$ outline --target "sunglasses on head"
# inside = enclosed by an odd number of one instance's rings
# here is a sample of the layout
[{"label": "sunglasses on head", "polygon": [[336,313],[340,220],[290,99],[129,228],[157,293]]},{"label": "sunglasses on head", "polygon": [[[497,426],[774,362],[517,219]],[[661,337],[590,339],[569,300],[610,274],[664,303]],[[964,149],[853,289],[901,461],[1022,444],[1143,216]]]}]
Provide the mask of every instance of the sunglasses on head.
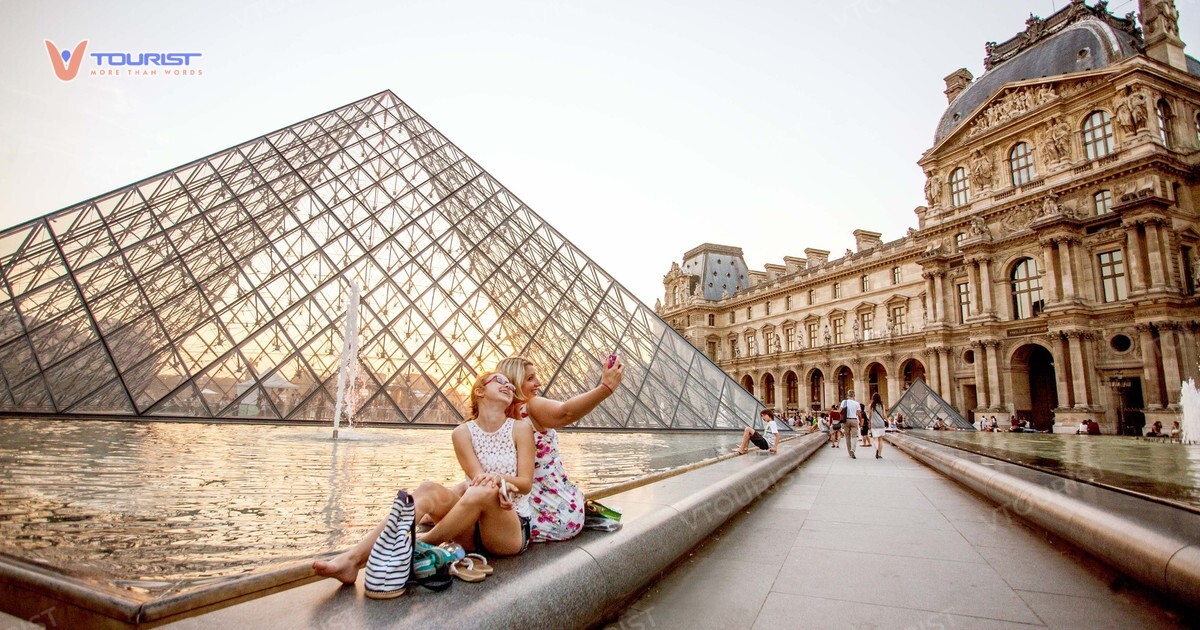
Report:
[{"label": "sunglasses on head", "polygon": [[489,384],[494,381],[498,381],[501,386],[510,385],[511,387],[511,382],[506,378],[502,375],[498,374],[494,374],[484,380],[483,385],[485,387]]}]

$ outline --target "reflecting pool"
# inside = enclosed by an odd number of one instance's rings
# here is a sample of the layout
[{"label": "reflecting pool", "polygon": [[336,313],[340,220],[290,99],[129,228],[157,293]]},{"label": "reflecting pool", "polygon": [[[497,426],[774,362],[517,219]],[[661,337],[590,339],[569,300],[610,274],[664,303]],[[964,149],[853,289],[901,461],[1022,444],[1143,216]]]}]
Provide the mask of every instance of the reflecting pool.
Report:
[{"label": "reflecting pool", "polygon": [[[412,488],[425,479],[452,485],[462,478],[446,428],[371,429],[342,433],[339,441],[330,440],[330,428],[252,425],[0,419],[0,552],[50,566],[62,572],[152,594],[250,573],[348,547],[385,517],[396,488]],[[569,474],[586,491],[724,454],[741,438],[737,432],[674,432],[630,433],[568,431],[560,433],[560,449]]]},{"label": "reflecting pool", "polygon": [[1093,436],[1064,434],[910,431],[909,435],[993,457],[1079,480],[1146,495],[1186,506],[1200,512],[1200,446],[1171,444],[1118,436]]}]

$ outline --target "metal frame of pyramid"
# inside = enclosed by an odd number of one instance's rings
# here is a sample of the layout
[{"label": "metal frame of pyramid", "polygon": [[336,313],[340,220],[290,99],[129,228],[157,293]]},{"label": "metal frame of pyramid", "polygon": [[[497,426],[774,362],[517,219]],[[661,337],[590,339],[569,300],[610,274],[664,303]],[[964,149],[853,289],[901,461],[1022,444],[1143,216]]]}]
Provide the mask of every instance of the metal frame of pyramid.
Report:
[{"label": "metal frame of pyramid", "polygon": [[889,411],[889,416],[898,413],[902,414],[907,424],[913,428],[926,429],[932,427],[936,418],[941,418],[946,425],[957,429],[975,430],[974,426],[959,414],[955,409],[928,386],[923,379],[917,378],[909,387],[897,402]]},{"label": "metal frame of pyramid", "polygon": [[761,404],[389,90],[0,233],[0,413],[59,415],[331,420],[348,288],[353,279],[362,287],[357,417],[372,422],[443,424],[460,422],[473,377],[506,355],[523,354],[538,364],[549,397],[565,398],[595,386],[602,358],[616,351],[627,365],[624,385],[581,423],[585,426],[648,429],[740,428],[756,420]]}]

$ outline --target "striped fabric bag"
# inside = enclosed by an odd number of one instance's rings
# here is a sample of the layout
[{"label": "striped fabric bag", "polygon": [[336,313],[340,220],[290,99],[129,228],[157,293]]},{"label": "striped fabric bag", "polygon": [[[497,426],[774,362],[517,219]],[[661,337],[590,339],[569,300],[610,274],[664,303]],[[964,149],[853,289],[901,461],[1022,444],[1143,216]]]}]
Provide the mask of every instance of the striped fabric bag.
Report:
[{"label": "striped fabric bag", "polygon": [[415,536],[414,523],[415,512],[412,498],[405,490],[400,490],[392,506],[386,526],[373,547],[366,566],[365,584],[366,596],[375,599],[389,599],[403,594],[413,572],[413,553]]}]

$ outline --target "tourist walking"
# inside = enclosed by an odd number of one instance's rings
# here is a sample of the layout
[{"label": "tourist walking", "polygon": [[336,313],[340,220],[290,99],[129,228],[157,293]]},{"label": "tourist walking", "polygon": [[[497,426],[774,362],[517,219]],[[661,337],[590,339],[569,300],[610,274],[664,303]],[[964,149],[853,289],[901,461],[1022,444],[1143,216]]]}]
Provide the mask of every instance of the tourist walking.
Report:
[{"label": "tourist walking", "polygon": [[839,406],[843,419],[843,429],[845,436],[847,451],[850,458],[856,459],[855,450],[856,437],[859,431],[859,420],[862,410],[862,405],[854,399],[855,394],[854,390],[847,391],[847,398],[841,402]]},{"label": "tourist walking", "polygon": [[871,435],[875,438],[875,457],[878,459],[882,458],[883,437],[886,432],[887,422],[884,414],[886,410],[879,394],[874,393],[869,408],[866,414],[870,428]]}]

